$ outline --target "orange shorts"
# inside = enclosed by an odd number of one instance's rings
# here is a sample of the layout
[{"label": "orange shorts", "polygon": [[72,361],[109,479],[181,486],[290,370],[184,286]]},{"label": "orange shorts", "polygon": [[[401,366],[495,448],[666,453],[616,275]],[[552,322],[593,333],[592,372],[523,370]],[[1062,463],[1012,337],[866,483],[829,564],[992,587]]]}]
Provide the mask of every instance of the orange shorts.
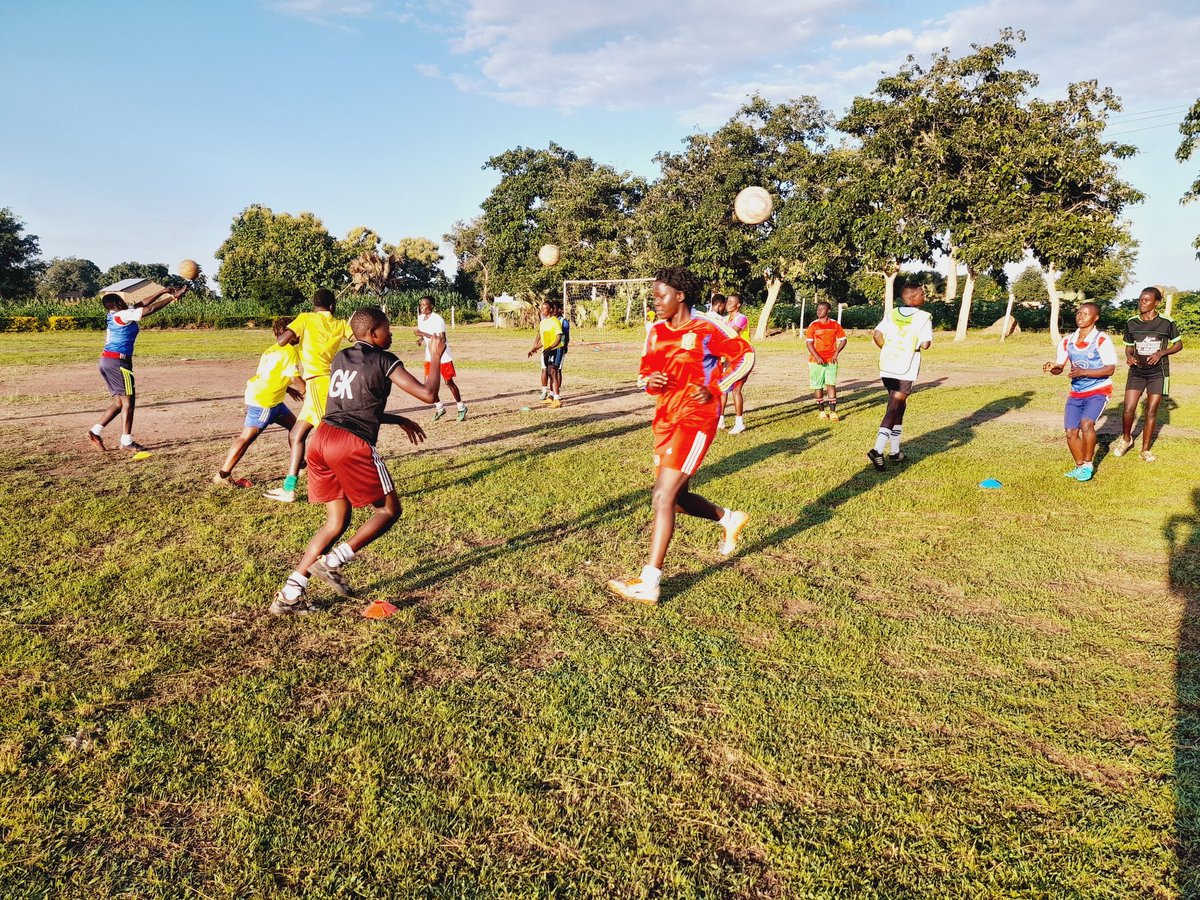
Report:
[{"label": "orange shorts", "polygon": [[703,431],[693,428],[676,428],[669,431],[655,434],[654,462],[656,476],[660,468],[674,469],[691,476],[698,470],[714,438],[715,431]]},{"label": "orange shorts", "polygon": [[[452,361],[450,362],[443,362],[440,367],[441,376],[444,381],[452,379],[457,375]],[[424,374],[427,379],[431,366],[431,362],[424,362]]]}]

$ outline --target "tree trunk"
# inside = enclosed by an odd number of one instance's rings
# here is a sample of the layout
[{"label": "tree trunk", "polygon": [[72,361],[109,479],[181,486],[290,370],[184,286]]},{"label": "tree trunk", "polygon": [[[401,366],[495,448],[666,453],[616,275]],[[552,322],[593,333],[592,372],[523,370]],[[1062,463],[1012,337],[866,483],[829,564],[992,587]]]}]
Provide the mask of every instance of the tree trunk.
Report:
[{"label": "tree trunk", "polygon": [[782,286],[782,280],[777,277],[770,277],[767,282],[768,290],[766,301],[761,312],[754,334],[754,340],[759,341],[765,338],[770,317]]},{"label": "tree trunk", "polygon": [[1000,341],[1004,342],[1008,334],[1012,327],[1012,313],[1015,297],[1014,291],[1010,283],[1008,290],[1008,294],[1006,312],[1003,320]]},{"label": "tree trunk", "polygon": [[958,342],[966,339],[976,279],[976,274],[974,268],[968,264],[967,269],[966,281],[960,306],[958,321],[954,340]]},{"label": "tree trunk", "polygon": [[1061,298],[1057,288],[1057,282],[1060,274],[1052,265],[1047,268],[1043,274],[1050,302],[1050,332],[1052,345],[1057,346],[1061,339],[1059,321],[1061,305]]},{"label": "tree trunk", "polygon": [[958,290],[959,264],[952,247],[949,259],[950,267],[947,280],[946,291],[946,301],[952,301],[957,298]]},{"label": "tree trunk", "polygon": [[610,313],[609,300],[606,294],[603,300],[601,312],[598,320],[597,327],[601,329],[605,328]]},{"label": "tree trunk", "polygon": [[627,302],[624,321],[625,326],[628,327],[631,318],[633,297],[631,291],[627,291]]},{"label": "tree trunk", "polygon": [[896,271],[885,274],[884,319],[891,315],[894,306],[895,290],[895,282],[899,272]]}]

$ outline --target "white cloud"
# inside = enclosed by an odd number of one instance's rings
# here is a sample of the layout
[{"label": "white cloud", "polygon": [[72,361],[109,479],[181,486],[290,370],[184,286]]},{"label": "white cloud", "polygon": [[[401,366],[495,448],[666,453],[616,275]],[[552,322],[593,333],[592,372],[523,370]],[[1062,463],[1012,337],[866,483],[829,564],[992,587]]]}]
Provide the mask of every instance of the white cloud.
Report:
[{"label": "white cloud", "polygon": [[865,34],[848,37],[840,38],[832,42],[833,49],[840,50],[863,48],[874,48],[911,45],[915,37],[909,28],[899,28],[890,30],[881,34]]}]

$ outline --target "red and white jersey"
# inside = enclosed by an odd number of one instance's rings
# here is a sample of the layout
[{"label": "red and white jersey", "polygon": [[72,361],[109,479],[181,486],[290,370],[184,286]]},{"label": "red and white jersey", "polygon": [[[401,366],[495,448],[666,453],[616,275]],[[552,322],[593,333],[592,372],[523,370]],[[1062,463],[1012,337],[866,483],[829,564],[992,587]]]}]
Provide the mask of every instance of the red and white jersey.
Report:
[{"label": "red and white jersey", "polygon": [[[656,322],[648,334],[639,370],[639,385],[658,398],[653,424],[655,432],[680,427],[690,427],[706,430],[715,428],[722,402],[721,397],[732,385],[748,376],[755,365],[753,347],[728,324],[694,313],[682,326],[674,327],[667,321]],[[702,403],[690,397],[690,390],[697,385],[705,386],[714,397],[710,402]],[[670,381],[665,388],[654,389],[647,386],[647,377],[656,372],[664,373]],[[721,359],[729,360],[729,370],[722,379],[720,364]]]},{"label": "red and white jersey", "polygon": [[[1117,357],[1113,340],[1104,332],[1094,327],[1085,339],[1078,329],[1060,342],[1056,354],[1056,365],[1063,366],[1068,363],[1080,369],[1091,370],[1117,365]],[[1097,395],[1111,395],[1113,384],[1111,375],[1097,378],[1091,377],[1071,378],[1070,397],[1082,398]]]}]

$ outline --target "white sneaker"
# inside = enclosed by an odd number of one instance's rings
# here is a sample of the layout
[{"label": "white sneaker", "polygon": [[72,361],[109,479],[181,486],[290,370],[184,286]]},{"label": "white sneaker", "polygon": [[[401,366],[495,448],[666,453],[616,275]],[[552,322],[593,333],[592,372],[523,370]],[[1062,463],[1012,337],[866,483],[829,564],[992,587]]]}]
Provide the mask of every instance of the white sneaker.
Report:
[{"label": "white sneaker", "polygon": [[264,492],[263,497],[281,502],[291,503],[295,501],[296,495],[294,490],[289,491],[280,487]]},{"label": "white sneaker", "polygon": [[612,592],[623,599],[649,604],[657,604],[659,596],[659,586],[652,587],[637,578],[627,580],[611,579],[606,583],[606,587]]},{"label": "white sneaker", "polygon": [[730,556],[736,548],[740,533],[748,521],[749,517],[745,512],[735,511],[731,514],[729,526],[723,526],[724,534],[718,549],[723,556]]},{"label": "white sneaker", "polygon": [[1121,457],[1132,448],[1134,441],[1131,439],[1126,442],[1122,436],[1113,444],[1111,452],[1114,457]]},{"label": "white sneaker", "polygon": [[726,426],[724,417],[723,416],[719,418],[717,428],[719,430],[725,430]]},{"label": "white sneaker", "polygon": [[745,431],[746,429],[744,422],[739,422],[729,429],[729,434],[734,435],[739,434]]}]

